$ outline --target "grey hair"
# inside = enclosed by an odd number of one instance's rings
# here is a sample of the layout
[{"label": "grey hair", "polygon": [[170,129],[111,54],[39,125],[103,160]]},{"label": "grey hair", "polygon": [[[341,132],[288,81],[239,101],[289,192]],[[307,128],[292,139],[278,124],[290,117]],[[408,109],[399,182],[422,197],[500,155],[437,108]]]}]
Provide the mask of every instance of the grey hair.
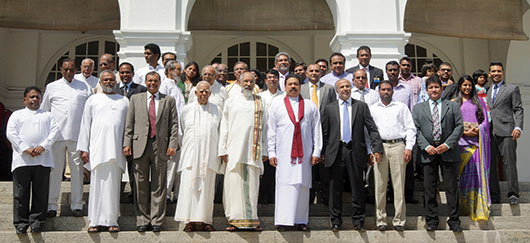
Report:
[{"label": "grey hair", "polygon": [[244,71],[239,77],[239,82],[243,82],[242,81],[244,74],[248,73],[251,74],[251,75],[254,79],[254,74],[253,76],[252,72],[248,71]]},{"label": "grey hair", "polygon": [[196,86],[197,88],[200,84],[204,84],[208,85],[208,89],[210,89],[210,84],[206,81],[202,80],[204,81],[199,81]]},{"label": "grey hair", "polygon": [[93,67],[95,64],[94,60],[90,58],[86,58],[82,60],[81,64],[86,61],[90,62]]},{"label": "grey hair", "polygon": [[279,57],[280,56],[282,55],[287,56],[287,57],[290,63],[291,60],[290,55],[286,52],[278,52],[275,56],[275,62],[277,62]]},{"label": "grey hair", "polygon": [[109,70],[105,70],[101,71],[99,75],[99,80],[97,81],[101,81],[101,76],[102,78],[103,74],[112,74],[116,79],[116,76],[113,71]]},{"label": "grey hair", "polygon": [[201,76],[202,74],[206,68],[212,68],[214,71],[214,75],[218,75],[218,72],[216,68],[215,68],[211,65],[207,65],[203,67],[201,71]]},{"label": "grey hair", "polygon": [[166,63],[165,68],[164,74],[167,76],[168,76],[168,70],[173,70],[178,66],[176,65],[180,65],[181,64],[177,62],[179,61],[173,60],[171,60]]}]

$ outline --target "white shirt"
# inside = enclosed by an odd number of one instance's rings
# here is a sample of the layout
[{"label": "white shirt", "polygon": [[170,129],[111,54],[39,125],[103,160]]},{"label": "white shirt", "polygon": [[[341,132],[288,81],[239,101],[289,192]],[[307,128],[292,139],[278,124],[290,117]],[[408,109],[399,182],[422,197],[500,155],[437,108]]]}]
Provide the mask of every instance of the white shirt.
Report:
[{"label": "white shirt", "polygon": [[281,91],[285,91],[285,80],[286,76],[287,76],[291,73],[288,71],[284,74],[283,74],[279,71],[278,70],[279,76],[279,88]]},{"label": "white shirt", "polygon": [[382,140],[405,139],[406,143],[405,149],[412,150],[416,139],[416,130],[411,113],[406,105],[400,102],[392,102],[386,106],[382,102],[378,102],[369,107],[371,114],[377,126]]},{"label": "white shirt", "polygon": [[72,79],[70,83],[63,78],[60,79],[48,84],[42,100],[41,109],[47,111],[51,111],[54,118],[60,131],[60,137],[57,138],[57,141],[77,141],[79,134],[79,130],[85,103],[88,97],[93,93],[87,84],[76,79]]},{"label": "white shirt", "polygon": [[319,108],[320,106],[321,98],[320,89],[321,91],[320,82],[319,80],[316,84],[314,84],[310,82],[308,82],[309,88],[309,100],[312,100],[312,96],[314,87],[314,85],[316,85],[316,89],[317,97],[319,104]]},{"label": "white shirt", "polygon": [[[158,109],[160,100],[160,92],[158,92],[154,94],[155,98],[155,117],[158,113]],[[147,97],[146,101],[147,107],[147,111],[149,111],[149,105],[151,101],[152,94],[148,92],[145,93],[147,94],[146,97]]]},{"label": "white shirt", "polygon": [[340,117],[340,128],[341,140],[344,141],[343,136],[343,131],[344,123],[343,125],[344,117],[344,103],[346,103],[348,111],[349,122],[348,126],[350,127],[350,131],[351,133],[352,125],[352,109],[351,98],[346,101],[344,101],[341,99],[338,100],[339,109]]},{"label": "white shirt", "polygon": [[134,76],[133,78],[133,82],[140,84],[145,86],[145,75],[150,72],[152,71],[156,71],[160,76],[160,80],[163,81],[166,77],[164,71],[165,73],[165,71],[164,67],[159,64],[158,64],[155,70],[155,68],[154,68],[150,65],[141,68],[136,71]]},{"label": "white shirt", "polygon": [[352,98],[360,101],[361,99],[361,91],[364,95],[364,102],[369,106],[370,106],[380,101],[380,97],[377,91],[369,88],[365,88],[362,90],[361,90],[354,86],[353,88],[352,86],[351,96]]},{"label": "white shirt", "polygon": [[[10,117],[6,129],[6,135],[12,146],[13,150],[12,169],[12,173],[16,168],[24,166],[34,166],[38,165],[54,168],[53,155],[51,151],[52,146],[59,134],[59,130],[55,121],[51,113],[40,109],[36,111],[26,108],[15,111]],[[23,152],[30,148],[41,146],[45,149],[41,155],[34,157]]]},{"label": "white shirt", "polygon": [[[218,106],[220,111],[223,109],[225,100],[228,98],[228,95],[225,88],[221,84],[214,80],[214,84],[210,86],[210,97],[208,98],[208,102],[214,104]],[[188,100],[188,104],[197,101],[197,98],[195,94],[196,88],[197,87],[193,87],[190,91],[189,97]]]},{"label": "white shirt", "polygon": [[283,99],[285,96],[285,92],[278,89],[273,95],[270,91],[271,90],[266,90],[258,94],[262,97],[262,100],[266,111],[269,111],[269,108],[272,103],[277,99]]},{"label": "white shirt", "polygon": [[90,75],[88,78],[86,77],[81,73],[74,75],[74,78],[84,82],[88,84],[92,89],[95,89],[98,83],[98,78],[94,76]]},{"label": "white shirt", "polygon": [[166,78],[161,83],[159,90],[160,93],[173,97],[175,100],[178,114],[180,115],[181,110],[182,110],[186,103],[185,104],[185,99],[180,88],[177,86],[176,81],[172,79]]},{"label": "white shirt", "polygon": [[118,94],[109,94],[99,93],[92,96],[87,100],[84,111],[77,148],[80,151],[89,152],[89,162],[90,170],[94,170],[99,165],[105,163],[114,163],[125,172],[125,158],[122,152],[125,123],[129,102],[128,98]]}]

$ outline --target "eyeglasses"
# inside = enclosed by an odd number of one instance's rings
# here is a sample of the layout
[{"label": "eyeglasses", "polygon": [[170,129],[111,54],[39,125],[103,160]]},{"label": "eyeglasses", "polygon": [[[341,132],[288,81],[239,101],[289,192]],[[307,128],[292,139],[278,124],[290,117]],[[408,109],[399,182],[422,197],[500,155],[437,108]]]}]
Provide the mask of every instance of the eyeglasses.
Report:
[{"label": "eyeglasses", "polygon": [[110,65],[110,63],[105,62],[98,64],[101,66],[105,66]]}]

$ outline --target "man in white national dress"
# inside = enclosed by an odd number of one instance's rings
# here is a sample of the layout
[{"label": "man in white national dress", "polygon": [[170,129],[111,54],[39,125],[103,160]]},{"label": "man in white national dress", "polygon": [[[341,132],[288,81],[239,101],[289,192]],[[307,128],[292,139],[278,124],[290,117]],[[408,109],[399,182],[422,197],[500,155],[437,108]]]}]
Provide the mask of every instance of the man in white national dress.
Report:
[{"label": "man in white national dress", "polygon": [[217,146],[219,139],[219,128],[221,117],[221,112],[218,106],[209,102],[210,90],[210,84],[205,81],[200,81],[195,88],[195,92],[196,102],[192,102],[185,106],[181,114],[181,119],[180,123],[183,131],[183,142],[178,172],[181,172],[181,180],[175,216],[175,220],[187,223],[184,229],[185,232],[198,231],[212,231],[214,198],[215,182],[216,174],[220,172],[221,166],[221,162],[218,156],[218,150]]},{"label": "man in white national dress", "polygon": [[91,96],[86,102],[78,141],[77,148],[81,153],[81,158],[85,164],[88,163],[91,174],[90,190],[88,208],[88,213],[89,225],[88,232],[91,233],[102,231],[118,232],[120,229],[117,222],[120,212],[120,191],[121,177],[126,168],[125,158],[122,152],[123,137],[125,124],[129,101],[127,97],[115,93],[115,88],[117,84],[115,74],[107,69],[101,73],[99,82],[103,92]]},{"label": "man in white national dress", "polygon": [[244,72],[240,75],[241,93],[232,95],[228,98],[225,104],[221,123],[220,134],[219,149],[218,153],[222,160],[227,163],[224,179],[224,200],[225,214],[230,225],[227,229],[229,231],[234,231],[242,228],[247,229],[261,230],[257,214],[257,207],[260,175],[263,174],[263,161],[267,160],[267,151],[265,142],[262,133],[266,126],[266,115],[261,97],[252,93],[255,85],[255,79],[252,73],[248,72]]},{"label": "man in white national dress", "polygon": [[275,224],[279,231],[284,231],[289,226],[301,231],[309,231],[308,223],[309,203],[309,194],[312,182],[312,166],[318,163],[322,146],[322,131],[318,109],[314,103],[309,100],[304,100],[300,94],[301,81],[299,76],[290,74],[285,79],[285,87],[287,95],[284,99],[275,99],[270,108],[270,112],[268,122],[268,143],[269,161],[272,166],[277,167],[276,176]]}]

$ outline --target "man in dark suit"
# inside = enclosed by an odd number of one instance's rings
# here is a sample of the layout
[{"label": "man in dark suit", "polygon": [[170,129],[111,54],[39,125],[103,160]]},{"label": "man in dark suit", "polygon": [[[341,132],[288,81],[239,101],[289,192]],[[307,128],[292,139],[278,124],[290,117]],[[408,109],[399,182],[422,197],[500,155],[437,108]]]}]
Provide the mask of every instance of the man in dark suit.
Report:
[{"label": "man in dark suit", "polygon": [[375,123],[372,118],[367,104],[351,98],[351,82],[346,79],[340,79],[336,84],[336,88],[340,99],[334,101],[325,107],[322,116],[323,144],[323,150],[321,154],[324,154],[325,166],[329,168],[330,178],[330,191],[329,208],[332,227],[332,231],[336,232],[341,228],[342,222],[342,198],[344,173],[348,175],[352,192],[353,224],[355,230],[364,231],[365,205],[363,190],[363,172],[367,165],[369,158],[367,152],[365,136],[365,126],[370,137],[373,156],[370,154],[370,161],[380,162],[383,151],[382,142]]},{"label": "man in dark suit", "polygon": [[369,82],[367,82],[367,88],[375,89],[379,84],[380,81],[384,79],[383,69],[378,68],[370,65],[371,55],[371,49],[367,46],[360,46],[357,50],[357,58],[359,62],[359,65],[352,67],[345,71],[353,74],[354,72],[360,69],[366,70],[365,71],[369,77]]},{"label": "man in dark suit", "polygon": [[[146,87],[142,85],[132,82],[134,74],[134,68],[132,64],[127,62],[122,62],[119,67],[119,76],[121,81],[119,85],[115,86],[117,87],[116,93],[121,94],[126,97],[130,99],[133,94],[145,92],[147,91]],[[133,196],[135,192],[135,187],[133,169],[133,160],[132,156],[126,156],[127,164],[127,168],[129,176],[129,184],[132,192],[128,195],[130,202],[133,202]]]},{"label": "man in dark suit", "polygon": [[[320,78],[321,70],[319,64],[310,64],[306,69],[306,76],[309,82],[304,83],[301,87],[300,93],[302,97],[313,101],[319,110],[321,115],[325,106],[336,100],[336,94],[333,86],[320,82]],[[314,202],[315,197],[317,197],[320,203],[328,204],[329,192],[329,179],[327,173],[328,169],[321,162],[315,166],[312,167],[312,187],[310,191],[310,203]]]},{"label": "man in dark suit", "polygon": [[160,76],[155,70],[146,74],[146,83],[148,92],[140,93],[131,97],[126,121],[123,150],[125,156],[133,156],[135,184],[137,189],[135,195],[138,232],[145,232],[151,225],[153,232],[160,232],[166,209],[166,197],[167,163],[169,156],[174,156],[178,147],[177,139],[178,129],[178,120],[175,100],[171,97],[158,92],[160,84]]},{"label": "man in dark suit", "polygon": [[420,160],[423,165],[425,198],[425,214],[426,226],[428,231],[434,231],[439,223],[438,212],[438,206],[436,196],[438,192],[438,168],[441,167],[449,212],[448,226],[455,232],[461,232],[460,222],[458,214],[457,170],[461,160],[458,146],[458,142],[463,133],[463,123],[461,111],[458,103],[441,99],[442,88],[440,80],[436,75],[426,80],[427,92],[429,96],[429,100],[416,105],[413,110],[413,117],[415,125],[417,129],[417,143],[420,150]]},{"label": "man in dark suit", "polygon": [[495,62],[490,64],[489,71],[489,75],[492,80],[492,85],[488,91],[487,96],[487,101],[491,111],[491,132],[492,136],[491,143],[492,153],[490,169],[491,167],[490,191],[492,202],[499,203],[501,198],[500,193],[497,163],[499,155],[503,158],[505,175],[508,186],[508,197],[511,205],[517,205],[519,202],[519,190],[517,168],[516,166],[517,162],[516,154],[517,140],[520,136],[523,125],[524,116],[524,112],[521,100],[521,95],[518,86],[511,84],[505,82],[503,66],[501,62]]}]

